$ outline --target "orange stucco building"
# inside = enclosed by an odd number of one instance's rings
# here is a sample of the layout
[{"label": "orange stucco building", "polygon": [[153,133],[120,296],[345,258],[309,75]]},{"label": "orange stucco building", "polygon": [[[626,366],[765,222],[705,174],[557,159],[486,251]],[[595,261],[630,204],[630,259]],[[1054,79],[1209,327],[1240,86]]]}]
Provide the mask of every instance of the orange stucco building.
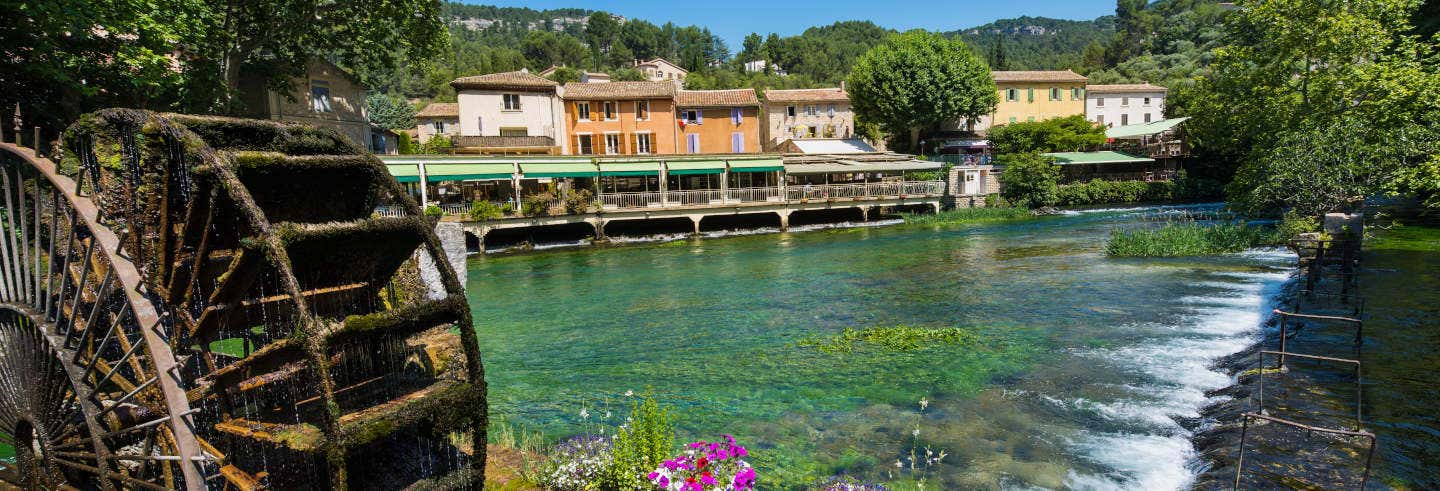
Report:
[{"label": "orange stucco building", "polygon": [[735,89],[731,90],[681,90],[676,94],[675,101],[678,124],[683,127],[677,147],[677,153],[694,154],[716,154],[759,153],[761,149],[760,132],[760,104],[754,89]]},{"label": "orange stucco building", "polygon": [[682,138],[675,117],[676,84],[672,82],[624,81],[596,83],[570,83],[565,85],[562,92],[566,121],[566,132],[569,139],[569,153],[573,155],[624,155],[673,154]]}]

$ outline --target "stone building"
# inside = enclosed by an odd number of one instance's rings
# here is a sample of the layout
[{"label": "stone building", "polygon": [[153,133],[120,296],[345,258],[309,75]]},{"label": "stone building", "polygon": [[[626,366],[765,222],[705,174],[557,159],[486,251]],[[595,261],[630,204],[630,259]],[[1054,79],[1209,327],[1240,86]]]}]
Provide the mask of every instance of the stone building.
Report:
[{"label": "stone building", "polygon": [[269,88],[265,77],[259,76],[242,77],[240,84],[241,97],[246,107],[246,117],[295,122],[335,129],[361,148],[372,148],[373,137],[366,104],[367,91],[357,79],[331,63],[317,59],[310,63],[305,76],[292,81],[293,91],[289,94],[282,94]]},{"label": "stone building", "polygon": [[848,139],[854,135],[854,116],[847,93],[843,86],[838,88],[782,90],[766,90],[765,95],[763,137],[765,151],[772,151],[789,139],[803,138]]}]

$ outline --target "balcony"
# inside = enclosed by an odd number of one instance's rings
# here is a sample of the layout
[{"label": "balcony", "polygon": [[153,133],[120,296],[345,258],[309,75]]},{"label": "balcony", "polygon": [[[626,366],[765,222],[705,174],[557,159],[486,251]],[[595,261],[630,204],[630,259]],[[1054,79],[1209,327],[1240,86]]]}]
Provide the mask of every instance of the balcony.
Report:
[{"label": "balcony", "polygon": [[931,196],[941,196],[944,191],[944,181],[925,181],[815,185],[797,185],[785,187],[759,187],[699,190],[614,193],[601,193],[600,198],[604,211],[669,208],[778,203],[792,202],[799,203],[820,201],[853,200]]}]

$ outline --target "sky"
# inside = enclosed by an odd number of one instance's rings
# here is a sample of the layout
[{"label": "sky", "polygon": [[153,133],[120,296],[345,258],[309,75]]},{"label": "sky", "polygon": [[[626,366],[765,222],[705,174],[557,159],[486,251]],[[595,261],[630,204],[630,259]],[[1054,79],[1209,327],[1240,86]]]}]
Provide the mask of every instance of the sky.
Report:
[{"label": "sky", "polygon": [[1030,16],[1085,20],[1114,13],[1115,0],[995,0],[973,1],[876,0],[524,0],[462,0],[466,3],[530,8],[538,10],[558,8],[581,8],[607,11],[629,18],[639,18],[658,24],[669,22],[706,27],[723,38],[734,53],[747,33],[757,32],[763,35],[773,32],[783,36],[797,35],[808,28],[845,20],[869,20],[881,26],[902,31],[915,28],[948,31],[982,25],[997,19]]}]

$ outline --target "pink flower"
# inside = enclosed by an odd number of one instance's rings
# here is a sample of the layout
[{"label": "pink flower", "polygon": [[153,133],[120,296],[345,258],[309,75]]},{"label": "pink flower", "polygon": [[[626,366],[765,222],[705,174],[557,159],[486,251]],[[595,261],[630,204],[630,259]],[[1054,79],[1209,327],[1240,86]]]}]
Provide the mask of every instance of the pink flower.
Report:
[{"label": "pink flower", "polygon": [[716,480],[710,472],[706,472],[701,475],[700,482],[707,486],[713,486],[716,484]]}]

